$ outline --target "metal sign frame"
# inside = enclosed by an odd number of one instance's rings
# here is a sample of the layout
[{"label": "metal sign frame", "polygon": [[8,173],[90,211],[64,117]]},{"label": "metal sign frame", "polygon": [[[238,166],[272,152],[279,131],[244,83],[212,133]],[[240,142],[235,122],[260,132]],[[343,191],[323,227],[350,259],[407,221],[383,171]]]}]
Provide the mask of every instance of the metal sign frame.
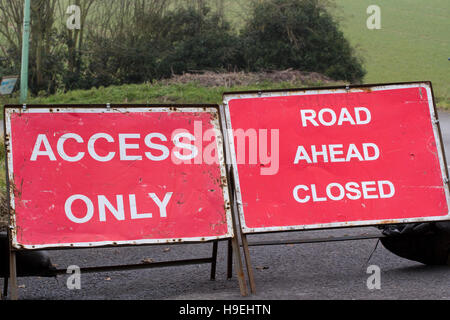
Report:
[{"label": "metal sign frame", "polygon": [[[237,165],[236,150],[234,144],[233,128],[230,115],[229,102],[234,99],[272,97],[276,96],[281,97],[297,95],[328,93],[340,93],[372,91],[399,88],[422,87],[426,88],[431,122],[438,155],[447,204],[450,208],[450,191],[449,175],[440,126],[431,82],[427,81],[415,82],[391,83],[320,87],[271,90],[262,90],[227,92],[223,94],[223,110],[229,150],[227,154],[231,163],[231,174],[238,215],[239,224],[243,250],[250,284],[251,292],[256,294],[256,288],[251,261],[249,247],[256,246],[277,245],[311,243],[338,241],[346,241],[376,239],[384,237],[380,234],[352,236],[305,239],[277,240],[271,240],[255,242],[249,242],[247,236],[254,234],[260,234],[315,230],[323,230],[341,228],[351,228],[367,226],[422,222],[443,221],[450,220],[450,209],[446,216],[440,217],[363,221],[309,225],[272,227],[264,228],[248,228],[245,224],[245,218]],[[231,270],[231,261],[227,268]]]},{"label": "metal sign frame", "polygon": [[[202,242],[215,240],[226,239],[233,237],[233,231],[231,217],[230,199],[227,184],[227,179],[224,161],[224,146],[221,134],[220,121],[218,118],[212,120],[216,134],[216,145],[218,152],[219,163],[221,174],[222,188],[225,205],[226,218],[228,233],[220,236],[185,238],[153,239],[146,239],[130,241],[113,241],[70,243],[62,243],[39,245],[23,245],[17,241],[15,214],[11,215],[10,227],[12,227],[13,247],[17,249],[38,249],[64,247],[89,247],[108,246],[133,245],[166,243],[185,243]],[[91,107],[87,107],[79,108],[70,106],[45,108],[41,106],[37,107],[33,106],[27,106],[25,110],[20,106],[12,107],[8,105],[5,109],[5,137],[8,144],[7,153],[7,162],[9,183],[14,180],[13,159],[14,146],[10,140],[11,134],[11,115],[15,113],[53,113],[96,113],[101,114],[105,113],[109,114],[113,113],[136,112],[194,112],[219,114],[217,107],[209,106],[203,106],[199,107],[191,106],[163,107],[155,106],[148,108],[138,107],[134,106],[130,107],[110,107],[110,109]],[[9,187],[10,206],[13,213],[15,209],[15,201],[13,189]]]},{"label": "metal sign frame", "polygon": [[[232,192],[229,181],[230,177],[225,165],[225,157],[226,147],[223,142],[223,128],[219,105],[207,104],[174,104],[170,105],[152,104],[139,105],[131,104],[59,105],[8,105],[4,107],[4,134],[6,154],[5,158],[7,179],[7,199],[9,206],[9,219],[8,232],[10,244],[10,274],[12,298],[17,300],[17,277],[15,252],[24,250],[29,251],[42,249],[51,250],[68,250],[74,248],[80,249],[113,247],[124,246],[174,244],[194,244],[212,242],[212,257],[181,260],[138,264],[130,265],[104,266],[81,268],[81,272],[98,272],[116,270],[140,269],[206,263],[211,264],[211,280],[215,279],[217,256],[218,241],[229,240],[229,248],[232,247],[233,251],[241,295],[248,296],[236,232],[237,226],[234,218]],[[14,191],[10,183],[14,180],[11,133],[11,114],[16,113],[57,113],[80,112],[84,113],[139,112],[206,112],[215,114],[212,121],[214,127],[224,201],[225,216],[227,225],[227,233],[219,236],[169,239],[147,239],[131,241],[112,241],[88,243],[65,243],[38,245],[23,245],[18,242],[16,232],[17,228],[14,211],[15,206]],[[66,273],[65,269],[56,270],[57,274]],[[5,292],[7,292],[8,282],[5,278]]]},{"label": "metal sign frame", "polygon": [[305,89],[295,89],[275,91],[260,91],[238,92],[224,93],[224,101],[225,115],[233,169],[233,176],[236,186],[237,202],[242,231],[246,234],[291,231],[325,229],[343,227],[371,226],[375,225],[388,224],[440,221],[450,220],[450,210],[445,217],[434,217],[395,219],[370,220],[329,223],[309,225],[284,226],[260,228],[250,228],[246,226],[238,171],[236,160],[236,155],[229,106],[229,102],[234,99],[277,97],[281,97],[297,95],[337,94],[344,94],[354,92],[376,91],[419,87],[423,87],[427,92],[429,109],[431,117],[430,121],[432,125],[441,170],[442,182],[445,192],[448,207],[450,208],[450,196],[448,172],[447,164],[443,148],[442,137],[430,82],[410,82],[412,83],[382,84],[353,86],[329,87]]}]

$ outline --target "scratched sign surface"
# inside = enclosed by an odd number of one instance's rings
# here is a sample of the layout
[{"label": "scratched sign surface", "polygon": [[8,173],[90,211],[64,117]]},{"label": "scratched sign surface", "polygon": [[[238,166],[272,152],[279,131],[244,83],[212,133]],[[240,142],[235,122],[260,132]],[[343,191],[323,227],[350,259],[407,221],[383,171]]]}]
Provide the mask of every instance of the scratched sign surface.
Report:
[{"label": "scratched sign surface", "polygon": [[27,107],[9,107],[5,109],[7,147],[13,230],[13,245],[17,248],[33,249],[44,247],[119,245],[203,241],[230,237],[233,235],[227,183],[223,157],[223,146],[217,107],[118,107],[107,108],[54,107],[50,108]]},{"label": "scratched sign surface", "polygon": [[348,88],[252,93],[231,93],[224,96],[227,115],[227,127],[231,128],[229,140],[233,142],[232,148],[237,188],[237,197],[243,231],[247,233],[352,226],[422,221],[445,220],[450,219],[448,203],[449,194],[446,171],[432,97],[431,87],[429,83],[383,85]]}]

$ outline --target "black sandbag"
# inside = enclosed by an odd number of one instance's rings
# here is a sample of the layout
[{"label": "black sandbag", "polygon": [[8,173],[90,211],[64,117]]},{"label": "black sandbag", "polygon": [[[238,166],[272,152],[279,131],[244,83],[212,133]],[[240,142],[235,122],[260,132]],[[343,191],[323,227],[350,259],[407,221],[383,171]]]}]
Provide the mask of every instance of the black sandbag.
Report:
[{"label": "black sandbag", "polygon": [[429,265],[450,265],[450,222],[403,224],[384,227],[383,233],[386,237],[380,239],[384,247],[393,253],[401,257]]},{"label": "black sandbag", "polygon": [[[56,268],[52,264],[49,256],[46,251],[38,250],[40,251],[17,251],[16,256],[17,276],[22,277],[31,276],[56,277]],[[9,242],[6,232],[0,232],[0,277],[9,277]]]}]

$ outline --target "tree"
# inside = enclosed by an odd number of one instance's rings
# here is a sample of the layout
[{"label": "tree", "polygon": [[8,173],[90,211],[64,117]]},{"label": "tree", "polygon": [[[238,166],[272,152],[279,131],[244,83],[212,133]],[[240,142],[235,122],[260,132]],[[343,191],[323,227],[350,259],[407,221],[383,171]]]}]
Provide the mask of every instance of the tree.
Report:
[{"label": "tree", "polygon": [[0,35],[3,39],[4,42],[0,43],[0,49],[5,58],[9,60],[11,67],[17,70],[20,70],[20,56],[22,43],[23,13],[23,0],[0,0]]},{"label": "tree", "polygon": [[[63,48],[58,38],[58,33],[54,26],[55,20],[55,10],[58,0],[33,0],[31,3],[31,16],[30,71],[30,88],[33,93],[38,93],[41,89],[50,92],[55,92],[57,85],[57,77],[61,72],[63,56]],[[0,33],[3,37],[5,41],[0,45],[2,52],[7,58],[11,67],[18,72],[20,70],[22,41],[23,19],[23,0],[0,0]]]}]

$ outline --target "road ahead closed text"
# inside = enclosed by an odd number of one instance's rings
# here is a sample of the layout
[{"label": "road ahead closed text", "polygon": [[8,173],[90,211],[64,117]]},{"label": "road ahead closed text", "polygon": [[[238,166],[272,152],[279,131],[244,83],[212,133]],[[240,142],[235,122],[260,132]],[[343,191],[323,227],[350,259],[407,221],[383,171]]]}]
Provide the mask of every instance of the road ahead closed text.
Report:
[{"label": "road ahead closed text", "polygon": [[[440,148],[437,127],[433,120],[433,108],[431,90],[427,83],[367,88],[300,91],[276,93],[225,95],[229,125],[234,129],[276,132],[279,138],[277,147],[273,148],[274,141],[266,141],[265,150],[278,150],[277,158],[278,170],[269,174],[261,174],[260,168],[267,165],[262,159],[257,163],[236,163],[236,175],[239,182],[238,200],[243,228],[245,233],[257,232],[373,224],[448,218],[448,188],[445,178],[445,168]],[[242,155],[235,138],[234,153]],[[264,145],[265,141],[259,141],[258,146]]]}]

